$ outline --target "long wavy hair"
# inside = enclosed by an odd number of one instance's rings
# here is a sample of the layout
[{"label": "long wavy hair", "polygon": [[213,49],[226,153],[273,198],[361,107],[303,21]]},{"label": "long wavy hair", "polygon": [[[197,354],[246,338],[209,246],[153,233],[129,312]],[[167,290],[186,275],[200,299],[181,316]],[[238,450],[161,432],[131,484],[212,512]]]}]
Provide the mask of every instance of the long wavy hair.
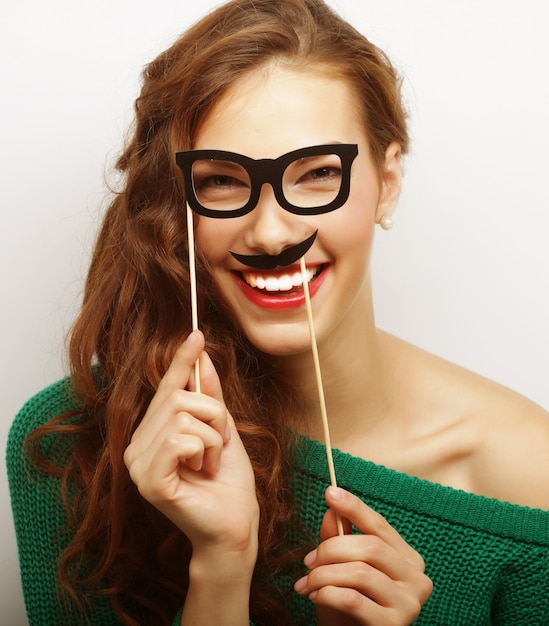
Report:
[{"label": "long wavy hair", "polygon": [[[126,625],[168,625],[186,597],[190,543],[165,517],[140,497],[123,463],[123,454],[176,350],[190,330],[189,278],[184,186],[174,158],[175,151],[192,147],[197,130],[215,103],[240,77],[276,61],[299,69],[319,71],[346,80],[354,92],[369,139],[372,156],[381,172],[386,147],[395,140],[407,151],[406,115],[401,101],[399,76],[383,53],[320,0],[232,0],[207,15],[144,69],[141,93],[135,103],[135,125],[117,165],[124,182],[105,213],[87,277],[82,308],[72,330],[69,347],[72,385],[82,407],[69,421],[63,414],[31,435],[35,461],[42,469],[60,474],[73,536],[60,561],[60,587],[83,609],[98,594],[109,597],[117,614]],[[250,611],[256,623],[292,623],[270,583],[275,573],[296,556],[288,546],[284,531],[292,517],[293,506],[288,486],[291,441],[286,425],[300,407],[290,385],[263,355],[232,324],[210,278],[206,261],[197,259],[200,317],[208,351],[221,378],[226,405],[234,417],[254,469],[261,512],[258,559],[251,592]],[[45,435],[77,437],[69,459],[59,468],[36,453]]]}]

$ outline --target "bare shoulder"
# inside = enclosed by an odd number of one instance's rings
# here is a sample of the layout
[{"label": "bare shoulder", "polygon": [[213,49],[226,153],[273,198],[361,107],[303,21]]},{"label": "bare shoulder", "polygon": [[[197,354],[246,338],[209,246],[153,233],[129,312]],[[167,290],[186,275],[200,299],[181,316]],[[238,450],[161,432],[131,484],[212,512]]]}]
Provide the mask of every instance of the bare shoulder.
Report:
[{"label": "bare shoulder", "polygon": [[422,438],[432,446],[428,450],[433,458],[439,455],[440,462],[425,471],[428,478],[482,495],[525,506],[549,510],[549,413],[541,407],[513,390],[397,339],[392,338],[393,346],[402,365],[401,378],[410,381],[404,396],[415,405],[415,412],[421,416],[428,436]]},{"label": "bare shoulder", "polygon": [[499,499],[536,508],[549,509],[549,415],[544,409],[517,393],[487,381],[482,404],[477,407],[471,406],[472,419],[479,415],[481,443],[477,452],[472,459],[472,471],[480,490],[490,493]]},{"label": "bare shoulder", "polygon": [[517,504],[549,510],[549,415],[543,408],[515,391],[463,368],[443,362],[438,362],[438,373],[442,389],[453,402],[453,418],[459,426],[455,431],[464,433],[465,438],[473,444],[467,464],[472,491]]}]

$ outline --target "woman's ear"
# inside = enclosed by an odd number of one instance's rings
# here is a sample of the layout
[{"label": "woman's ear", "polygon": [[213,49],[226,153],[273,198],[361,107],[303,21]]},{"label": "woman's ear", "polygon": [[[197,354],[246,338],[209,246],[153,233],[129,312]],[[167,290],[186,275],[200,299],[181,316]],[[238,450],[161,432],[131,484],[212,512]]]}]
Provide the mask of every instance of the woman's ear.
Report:
[{"label": "woman's ear", "polygon": [[401,148],[400,143],[392,142],[388,147],[385,153],[385,159],[381,181],[381,186],[380,195],[375,218],[377,224],[383,217],[390,218],[396,208],[401,190],[402,179]]}]

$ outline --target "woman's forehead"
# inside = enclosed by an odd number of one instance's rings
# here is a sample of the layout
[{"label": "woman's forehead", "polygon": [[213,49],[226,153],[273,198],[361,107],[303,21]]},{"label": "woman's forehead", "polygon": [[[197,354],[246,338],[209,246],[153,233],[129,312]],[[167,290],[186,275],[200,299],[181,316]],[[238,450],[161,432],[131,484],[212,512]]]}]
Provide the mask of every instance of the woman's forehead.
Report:
[{"label": "woman's forehead", "polygon": [[317,72],[277,66],[262,68],[240,78],[218,100],[203,120],[196,133],[193,149],[222,149],[246,154],[253,158],[275,158],[281,154],[305,146],[337,142],[352,143],[357,141],[357,133],[362,132],[363,125],[358,118],[356,99],[352,91],[345,81]]}]

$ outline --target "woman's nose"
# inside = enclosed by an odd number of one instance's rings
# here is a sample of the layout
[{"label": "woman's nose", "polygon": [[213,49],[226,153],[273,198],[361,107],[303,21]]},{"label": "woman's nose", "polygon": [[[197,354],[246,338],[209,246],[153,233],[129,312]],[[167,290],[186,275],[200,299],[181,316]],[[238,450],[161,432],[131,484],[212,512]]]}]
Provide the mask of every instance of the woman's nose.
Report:
[{"label": "woman's nose", "polygon": [[277,255],[285,249],[298,243],[310,235],[312,231],[311,226],[304,223],[301,217],[285,210],[278,204],[272,188],[269,184],[265,184],[262,188],[258,204],[249,214],[250,222],[244,237],[247,247],[255,253]]}]

